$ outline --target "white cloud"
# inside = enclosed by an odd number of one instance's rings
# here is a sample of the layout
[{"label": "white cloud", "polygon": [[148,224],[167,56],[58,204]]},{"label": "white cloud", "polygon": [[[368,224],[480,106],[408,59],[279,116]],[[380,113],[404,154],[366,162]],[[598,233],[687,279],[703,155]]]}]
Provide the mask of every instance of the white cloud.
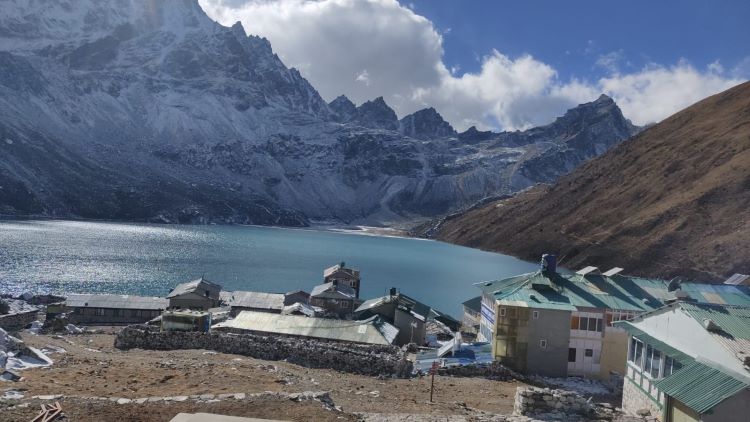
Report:
[{"label": "white cloud", "polygon": [[741,79],[726,76],[722,66],[717,62],[711,63],[704,72],[699,70],[683,60],[671,67],[656,65],[650,65],[638,72],[627,74],[617,74],[601,79],[597,85],[604,92],[612,96],[621,108],[624,114],[636,124],[644,124],[657,122],[682,109],[706,97],[743,82]]},{"label": "white cloud", "polygon": [[[458,66],[449,68],[443,63],[443,37],[429,20],[393,0],[199,0],[207,13],[222,24],[229,25],[240,19],[248,33],[267,37],[275,50],[287,65],[297,67],[326,100],[330,100],[343,93],[357,104],[382,95],[401,117],[426,106],[433,106],[460,131],[469,127],[516,129],[547,123],[571,106],[595,99],[602,91],[614,97],[627,117],[639,125],[657,121],[702,98],[741,82],[736,76],[745,66],[728,76],[717,61],[701,72],[684,61],[672,66],[650,65],[636,72],[621,73],[622,51],[599,56],[596,64],[608,70],[609,76],[596,81],[575,79],[562,81],[553,67],[528,55],[513,58],[496,51],[479,58],[482,65],[478,72],[458,74]],[[584,52],[592,55],[596,49],[596,42],[589,39]]]},{"label": "white cloud", "polygon": [[355,79],[355,80],[363,83],[367,86],[371,85],[370,84],[370,77],[368,72],[366,69],[359,73]]}]

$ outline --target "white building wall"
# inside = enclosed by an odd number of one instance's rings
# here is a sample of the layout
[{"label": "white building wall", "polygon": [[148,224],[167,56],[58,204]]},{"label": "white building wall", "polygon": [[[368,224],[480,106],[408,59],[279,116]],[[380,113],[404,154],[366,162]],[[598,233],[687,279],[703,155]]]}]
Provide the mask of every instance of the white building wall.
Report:
[{"label": "white building wall", "polygon": [[698,321],[678,308],[667,308],[660,313],[653,314],[642,320],[630,321],[635,327],[692,357],[701,357],[711,361],[719,363],[742,374],[746,371],[742,366],[739,360],[724,347],[716,341],[710,333],[706,331]]},{"label": "white building wall", "polygon": [[[599,312],[573,312],[571,318],[592,318],[601,320],[602,331],[581,330],[579,325],[579,329],[570,329],[570,335],[569,348],[576,348],[576,358],[574,362],[568,362],[568,375],[573,375],[589,377],[600,377],[601,363],[602,339],[605,324],[603,313]],[[591,351],[591,356],[586,356],[587,350]]]}]

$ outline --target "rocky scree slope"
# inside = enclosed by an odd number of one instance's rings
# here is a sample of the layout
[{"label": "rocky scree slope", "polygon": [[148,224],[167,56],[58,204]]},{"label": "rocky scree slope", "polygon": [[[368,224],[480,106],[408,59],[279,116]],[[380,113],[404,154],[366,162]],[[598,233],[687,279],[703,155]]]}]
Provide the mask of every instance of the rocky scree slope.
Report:
[{"label": "rocky scree slope", "polygon": [[619,265],[632,274],[666,277],[681,276],[699,280],[720,281],[735,273],[748,273],[750,269],[750,166],[750,81],[701,101],[674,115],[583,165],[551,186],[539,186],[509,199],[492,203],[444,222],[438,230],[437,238],[469,246],[508,253],[534,261],[543,253],[556,253],[566,267],[576,269],[589,264],[605,269]]},{"label": "rocky scree slope", "polygon": [[114,219],[187,223],[230,222],[300,226],[315,219],[351,223],[385,224],[447,213],[487,197],[515,192],[539,182],[549,182],[637,132],[607,96],[573,109],[552,124],[522,132],[495,133],[472,130],[459,134],[433,109],[424,109],[400,120],[381,97],[357,106],[343,96],[327,104],[297,70],[287,68],[273,52],[268,40],[247,34],[239,23],[227,29],[208,18],[195,0],[39,1],[7,0],[0,20],[0,181],[0,214]]}]

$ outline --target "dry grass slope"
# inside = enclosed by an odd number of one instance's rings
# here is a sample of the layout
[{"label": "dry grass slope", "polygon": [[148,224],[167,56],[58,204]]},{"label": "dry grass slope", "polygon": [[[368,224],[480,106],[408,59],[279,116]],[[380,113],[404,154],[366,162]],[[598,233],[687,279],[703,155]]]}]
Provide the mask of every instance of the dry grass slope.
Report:
[{"label": "dry grass slope", "polygon": [[516,197],[492,203],[445,223],[438,234],[439,239],[470,246],[512,254],[525,259],[536,260],[544,252],[556,253],[570,269],[592,264],[600,267],[623,266],[632,274],[662,277],[683,276],[699,280],[718,281],[735,272],[750,273],[750,81],[694,104],[612,149],[604,155],[585,164],[552,186],[539,186]]}]

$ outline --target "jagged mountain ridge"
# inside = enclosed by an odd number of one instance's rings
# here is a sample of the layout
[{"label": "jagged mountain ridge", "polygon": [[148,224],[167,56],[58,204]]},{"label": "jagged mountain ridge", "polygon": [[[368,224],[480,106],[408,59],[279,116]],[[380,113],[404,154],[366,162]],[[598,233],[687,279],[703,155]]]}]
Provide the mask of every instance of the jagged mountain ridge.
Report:
[{"label": "jagged mountain ridge", "polygon": [[536,259],[543,253],[556,253],[568,268],[576,269],[591,265],[606,269],[617,266],[623,267],[631,274],[669,278],[678,276],[707,281],[721,281],[735,273],[747,274],[750,269],[750,226],[747,211],[750,205],[750,82],[746,82],[701,101],[677,113],[579,167],[553,184],[538,186],[512,198],[491,203],[445,221],[437,231],[437,239],[512,254],[525,259]]},{"label": "jagged mountain ridge", "polygon": [[0,214],[195,222],[221,221],[263,224],[304,225],[311,219],[350,222],[385,223],[445,213],[488,196],[515,191],[556,177],[635,132],[614,104],[601,99],[570,115],[568,119],[528,131],[494,134],[478,140],[457,133],[431,108],[399,120],[381,97],[357,107],[343,96],[327,104],[300,73],[283,65],[266,39],[248,35],[240,24],[226,28],[209,19],[195,1],[12,1],[7,2],[0,26],[0,123]]}]

